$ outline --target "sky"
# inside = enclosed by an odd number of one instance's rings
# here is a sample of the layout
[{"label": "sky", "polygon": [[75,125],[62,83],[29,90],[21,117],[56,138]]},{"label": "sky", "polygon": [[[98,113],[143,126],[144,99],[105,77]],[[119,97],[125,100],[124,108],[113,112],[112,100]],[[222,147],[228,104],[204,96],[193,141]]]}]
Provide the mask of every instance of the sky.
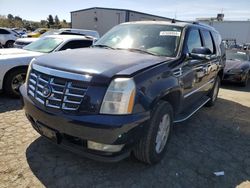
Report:
[{"label": "sky", "polygon": [[19,16],[26,20],[39,21],[47,18],[50,13],[54,16],[57,14],[60,20],[64,19],[70,22],[70,12],[73,11],[93,7],[102,7],[111,8],[128,9],[157,15],[172,18],[183,20],[194,20],[197,18],[212,17],[216,17],[217,13],[225,13],[225,20],[250,20],[250,0],[180,0],[112,0],[0,0],[0,15],[12,14],[15,16]]}]

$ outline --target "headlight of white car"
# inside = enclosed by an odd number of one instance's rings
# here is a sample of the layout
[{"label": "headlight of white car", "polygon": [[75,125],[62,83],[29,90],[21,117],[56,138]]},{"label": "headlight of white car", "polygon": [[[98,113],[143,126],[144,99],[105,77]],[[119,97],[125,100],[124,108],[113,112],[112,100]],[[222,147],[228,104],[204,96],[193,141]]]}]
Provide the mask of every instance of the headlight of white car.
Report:
[{"label": "headlight of white car", "polygon": [[30,72],[32,68],[32,64],[34,63],[35,59],[36,58],[33,58],[30,63],[28,67],[27,74],[26,75],[26,79],[25,83],[27,83]]},{"label": "headlight of white car", "polygon": [[134,103],[135,97],[135,84],[133,79],[129,78],[115,78],[110,84],[108,88],[101,106],[100,113],[105,114],[131,114],[133,110]]}]

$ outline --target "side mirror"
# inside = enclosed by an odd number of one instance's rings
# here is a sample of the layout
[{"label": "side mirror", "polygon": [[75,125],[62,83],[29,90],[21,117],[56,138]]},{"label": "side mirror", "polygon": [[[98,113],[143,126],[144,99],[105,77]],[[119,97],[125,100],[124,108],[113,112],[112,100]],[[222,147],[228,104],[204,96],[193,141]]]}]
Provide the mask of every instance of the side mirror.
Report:
[{"label": "side mirror", "polygon": [[188,55],[193,59],[210,59],[210,58],[212,54],[211,50],[208,48],[204,47],[200,47],[198,48],[194,48],[190,54]]}]

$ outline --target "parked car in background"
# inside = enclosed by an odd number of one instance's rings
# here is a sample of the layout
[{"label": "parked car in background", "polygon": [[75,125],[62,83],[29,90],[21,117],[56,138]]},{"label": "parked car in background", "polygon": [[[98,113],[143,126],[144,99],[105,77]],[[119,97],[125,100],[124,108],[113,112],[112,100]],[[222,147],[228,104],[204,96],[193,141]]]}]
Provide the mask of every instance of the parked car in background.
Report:
[{"label": "parked car in background", "polygon": [[20,36],[25,35],[27,32],[28,31],[24,28],[13,28],[12,30],[16,31]]},{"label": "parked car in background", "polygon": [[27,36],[25,35],[23,35],[23,37],[27,37],[36,38],[41,36],[41,35],[49,30],[48,28],[39,28],[34,31],[27,34]]},{"label": "parked car in background", "polygon": [[[26,76],[26,72],[30,61],[35,57],[48,53],[65,50],[70,49],[80,48],[87,47],[91,46],[93,43],[93,39],[88,37],[72,35],[50,35],[42,38],[28,45],[22,49],[15,48],[7,49],[0,49],[0,90],[4,90],[8,95],[15,97],[19,95],[19,88],[22,83],[24,83]],[[58,61],[54,63],[59,63]]]},{"label": "parked car in background", "polygon": [[0,26],[0,42],[1,46],[5,47],[6,48],[12,48],[14,43],[16,39],[20,37],[20,36],[16,31],[6,28],[1,28]]},{"label": "parked car in background", "polygon": [[[40,36],[40,38],[46,36],[55,34],[62,35],[73,35],[71,34],[78,35],[82,35],[87,37],[91,37],[95,40],[94,41],[99,39],[99,33],[97,31],[89,30],[78,29],[62,28],[63,29],[56,30],[52,30],[48,31]],[[27,45],[39,39],[37,38],[20,38],[15,41],[14,46],[16,48],[22,48]]]},{"label": "parked car in background", "polygon": [[247,43],[243,44],[243,49],[246,50],[250,50],[250,43]]},{"label": "parked car in background", "polygon": [[150,164],[159,163],[167,149],[167,145],[174,123],[182,122],[190,117],[203,106],[213,106],[216,101],[223,72],[224,58],[220,34],[212,27],[196,23],[177,22],[173,20],[172,22],[156,21],[129,22],[116,26],[102,37],[90,48],[59,52],[34,58],[30,64],[26,83],[20,88],[26,115],[35,130],[55,143],[70,150],[97,160],[118,161],[127,157],[132,153],[138,160]]},{"label": "parked car in background", "polygon": [[224,70],[224,74],[223,81],[227,81],[234,82],[241,84],[243,86],[247,86],[249,78],[250,70],[250,52],[245,50],[227,50],[226,53],[226,65]]}]

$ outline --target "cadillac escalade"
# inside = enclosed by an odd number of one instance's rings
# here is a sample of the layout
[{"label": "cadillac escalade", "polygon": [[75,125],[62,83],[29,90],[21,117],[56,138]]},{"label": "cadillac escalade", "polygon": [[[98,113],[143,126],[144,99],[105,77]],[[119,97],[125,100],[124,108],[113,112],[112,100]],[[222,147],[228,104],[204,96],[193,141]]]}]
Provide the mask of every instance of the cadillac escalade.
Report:
[{"label": "cadillac escalade", "polygon": [[153,164],[158,162],[163,158],[174,124],[185,121],[203,106],[213,106],[216,101],[223,73],[225,55],[222,49],[221,38],[218,32],[212,27],[197,23],[182,22],[174,20],[170,22],[152,21],[131,22],[117,25],[101,38],[90,48],[58,52],[38,57],[32,60],[28,70],[26,83],[20,89],[26,115],[36,131],[59,146],[93,159],[105,161],[118,161],[132,154],[139,160],[148,164]]}]

